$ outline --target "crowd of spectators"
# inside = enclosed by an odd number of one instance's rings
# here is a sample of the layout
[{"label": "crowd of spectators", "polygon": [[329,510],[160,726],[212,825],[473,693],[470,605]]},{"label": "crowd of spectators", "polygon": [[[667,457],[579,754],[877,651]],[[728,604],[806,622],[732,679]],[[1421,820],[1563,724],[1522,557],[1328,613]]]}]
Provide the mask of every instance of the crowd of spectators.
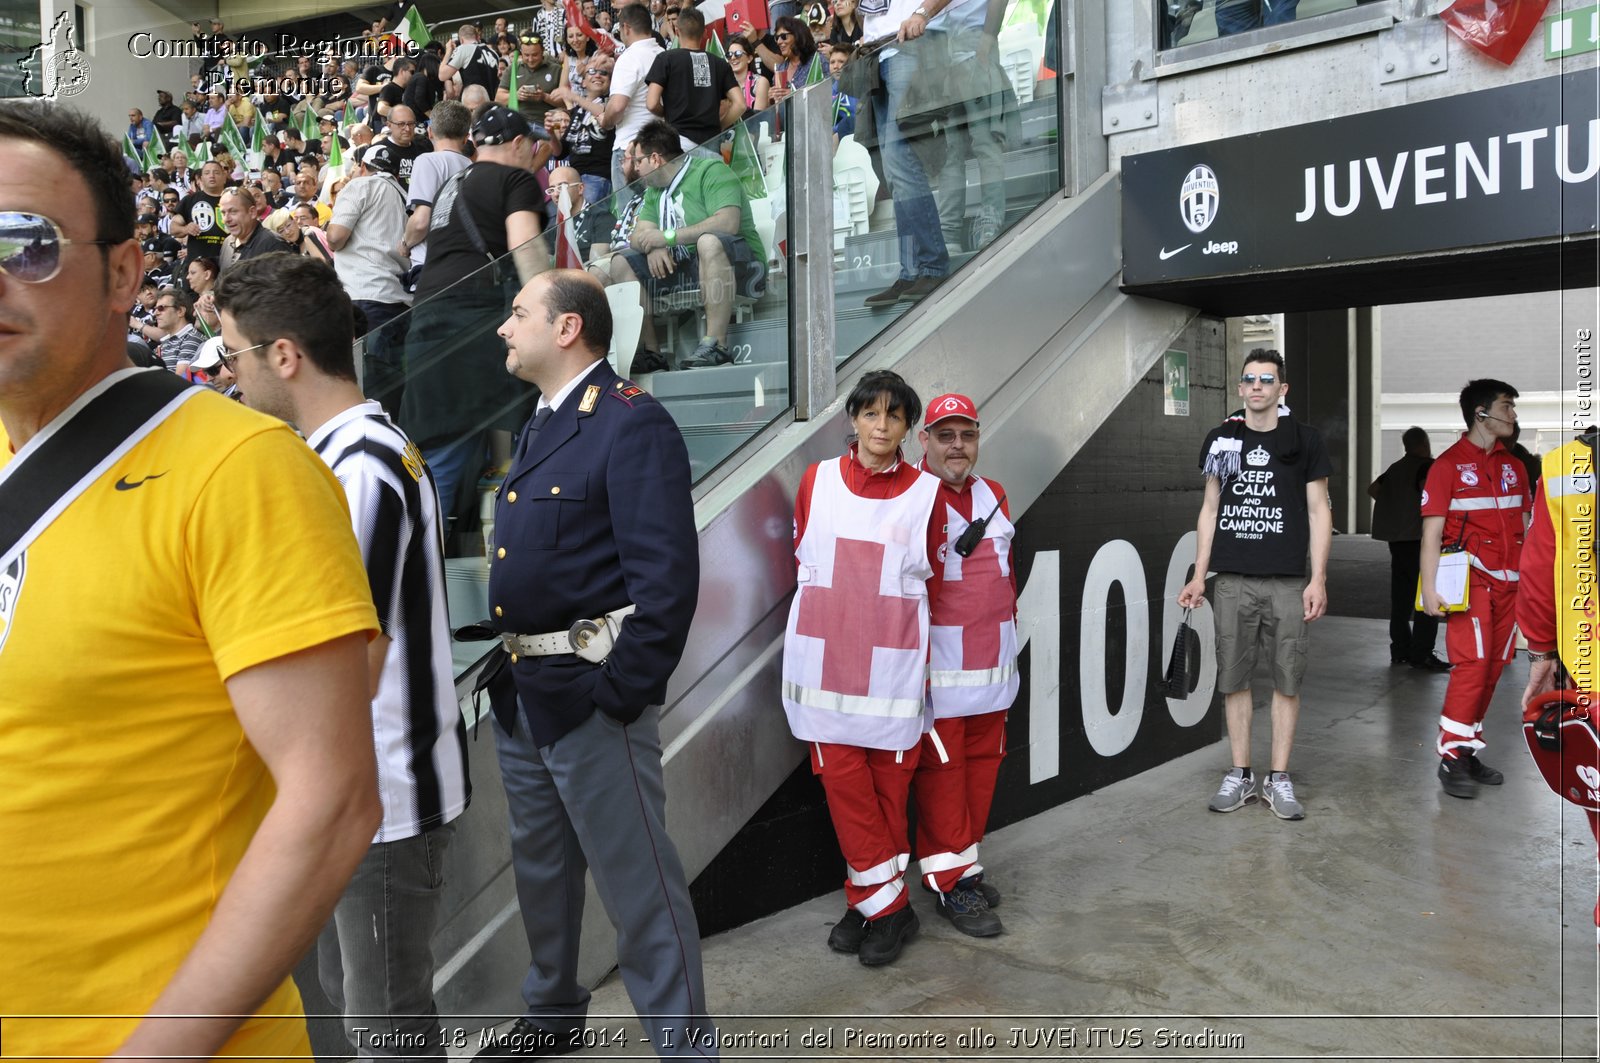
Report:
[{"label": "crowd of spectators", "polygon": [[[467,24],[419,49],[403,45],[384,17],[370,23],[360,59],[333,53],[275,58],[228,36],[220,20],[194,32],[211,56],[180,98],[160,90],[152,116],[130,106],[126,138],[148,288],[129,319],[129,345],[198,380],[215,377],[215,363],[195,357],[202,342],[221,329],[209,291],[236,263],[278,251],[329,261],[357,310],[368,392],[401,419],[406,380],[425,369],[410,340],[423,333],[460,331],[459,310],[419,331],[411,307],[532,236],[535,268],[584,265],[606,285],[639,281],[644,321],[631,365],[639,373],[708,368],[733,362],[728,333],[735,303],[762,297],[773,253],[754,222],[748,173],[737,169],[735,137],[746,136],[745,164],[756,157],[749,135],[783,136],[782,102],[807,85],[831,77],[835,146],[868,110],[840,86],[847,62],[880,63],[862,44],[908,25],[928,29],[929,9],[949,8],[947,37],[962,44],[997,32],[1003,0],[957,0],[862,17],[855,0],[771,5],[769,28],[749,21],[734,33],[686,0],[580,0],[573,23],[562,0],[546,0],[519,19]],[[429,270],[429,244],[463,204],[461,177],[486,148],[500,165],[526,170],[535,202],[533,233],[510,225],[499,239],[451,245],[453,265]],[[896,187],[896,223],[916,222],[917,239],[900,242],[914,257],[929,228],[959,226],[966,206],[965,160],[976,157],[988,183],[1004,136],[997,106],[987,122],[960,131],[946,119],[944,171],[928,164],[921,187],[939,186],[939,212],[904,209]],[[890,176],[928,158],[927,150],[897,143],[894,107],[859,138]],[[665,306],[699,306],[700,337],[662,350],[654,316]],[[468,132],[496,106],[519,116],[516,150]],[[916,300],[938,280],[913,257],[901,264],[914,272],[868,306]],[[1002,176],[985,189],[986,240],[997,230]],[[968,47],[958,59],[994,66],[992,50]],[[876,96],[905,92],[899,79]]]}]

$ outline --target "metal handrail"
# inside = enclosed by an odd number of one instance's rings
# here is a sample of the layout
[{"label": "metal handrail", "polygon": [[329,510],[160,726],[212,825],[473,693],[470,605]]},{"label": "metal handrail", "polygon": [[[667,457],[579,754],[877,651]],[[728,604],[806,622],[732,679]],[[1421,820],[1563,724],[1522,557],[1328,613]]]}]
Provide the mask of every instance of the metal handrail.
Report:
[{"label": "metal handrail", "polygon": [[431,31],[440,26],[451,24],[459,25],[465,22],[477,22],[486,18],[491,20],[502,15],[509,15],[521,12],[532,11],[542,8],[543,4],[534,4],[486,12],[478,12],[471,16],[451,19],[443,19],[425,23],[426,27]]}]

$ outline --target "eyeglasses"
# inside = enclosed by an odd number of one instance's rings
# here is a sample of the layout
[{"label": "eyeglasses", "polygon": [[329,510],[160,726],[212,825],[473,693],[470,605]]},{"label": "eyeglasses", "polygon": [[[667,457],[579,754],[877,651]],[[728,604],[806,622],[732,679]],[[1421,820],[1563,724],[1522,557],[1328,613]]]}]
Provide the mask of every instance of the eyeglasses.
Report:
[{"label": "eyeglasses", "polygon": [[176,304],[172,303],[157,303],[153,309],[159,310],[172,310],[177,308]]},{"label": "eyeglasses", "polygon": [[739,50],[732,50],[727,53],[727,58],[731,59],[738,58],[744,58],[748,55],[745,51]]},{"label": "eyeglasses", "polygon": [[42,283],[51,280],[61,271],[62,248],[75,244],[84,245],[113,246],[125,242],[121,240],[72,240],[65,237],[60,228],[54,221],[42,215],[24,212],[0,212],[0,271],[23,283]]},{"label": "eyeglasses", "polygon": [[389,120],[388,125],[394,128],[415,128],[417,123],[414,121],[408,122]]},{"label": "eyeglasses", "polygon": [[1240,377],[1241,382],[1246,385],[1251,385],[1258,382],[1265,386],[1273,386],[1277,381],[1276,375],[1269,373],[1258,374],[1246,373]]}]

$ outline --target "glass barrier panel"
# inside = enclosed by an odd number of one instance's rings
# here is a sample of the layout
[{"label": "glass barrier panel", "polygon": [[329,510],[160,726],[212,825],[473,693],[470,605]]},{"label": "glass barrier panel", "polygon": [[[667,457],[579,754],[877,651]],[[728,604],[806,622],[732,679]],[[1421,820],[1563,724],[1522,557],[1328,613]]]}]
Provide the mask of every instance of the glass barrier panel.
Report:
[{"label": "glass barrier panel", "polygon": [[1288,24],[1337,11],[1347,10],[1376,0],[1159,0],[1161,19],[1159,47],[1172,48],[1210,41],[1261,28]]},{"label": "glass barrier panel", "polygon": [[872,41],[830,81],[807,90],[831,93],[834,123],[833,237],[837,360],[847,360],[1024,215],[1061,190],[1056,47],[1047,45],[1055,31],[1054,5],[1043,0],[963,0],[939,12],[919,39],[874,50]]},{"label": "glass barrier panel", "polygon": [[[357,344],[365,393],[382,403],[418,446],[434,474],[445,516],[449,615],[452,628],[485,618],[496,489],[508,470],[518,437],[536,406],[536,390],[506,372],[506,345],[497,334],[524,279],[557,263],[584,268],[606,285],[613,315],[612,366],[660,400],[681,427],[696,481],[789,407],[788,313],[777,240],[772,236],[772,193],[748,132],[742,126],[705,144],[628,160],[632,183],[594,203],[576,203],[572,214],[513,252],[459,276],[421,273],[413,306],[388,319],[370,322]],[[487,642],[456,645],[458,673],[483,655]]]}]

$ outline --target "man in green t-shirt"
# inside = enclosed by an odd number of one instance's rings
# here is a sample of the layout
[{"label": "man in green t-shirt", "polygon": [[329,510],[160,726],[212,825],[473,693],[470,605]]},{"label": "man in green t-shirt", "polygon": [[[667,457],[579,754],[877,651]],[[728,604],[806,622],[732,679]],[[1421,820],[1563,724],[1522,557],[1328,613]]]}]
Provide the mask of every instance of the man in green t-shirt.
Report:
[{"label": "man in green t-shirt", "polygon": [[542,126],[547,112],[554,103],[547,95],[562,85],[562,63],[546,55],[541,37],[529,31],[521,36],[517,60],[518,98],[514,103],[510,97],[510,69],[500,80],[495,101],[521,112],[532,126]]},{"label": "man in green t-shirt", "polygon": [[[765,292],[765,252],[753,221],[750,205],[733,170],[719,159],[690,158],[682,153],[678,132],[666,121],[656,120],[643,127],[628,150],[646,190],[628,248],[611,258],[608,283],[641,282],[645,319],[635,368],[640,372],[666,368],[691,369],[731,363],[733,358],[726,339],[735,298],[757,299]],[[650,308],[656,296],[698,284],[706,313],[702,338],[691,355],[672,361],[657,354]]]}]

